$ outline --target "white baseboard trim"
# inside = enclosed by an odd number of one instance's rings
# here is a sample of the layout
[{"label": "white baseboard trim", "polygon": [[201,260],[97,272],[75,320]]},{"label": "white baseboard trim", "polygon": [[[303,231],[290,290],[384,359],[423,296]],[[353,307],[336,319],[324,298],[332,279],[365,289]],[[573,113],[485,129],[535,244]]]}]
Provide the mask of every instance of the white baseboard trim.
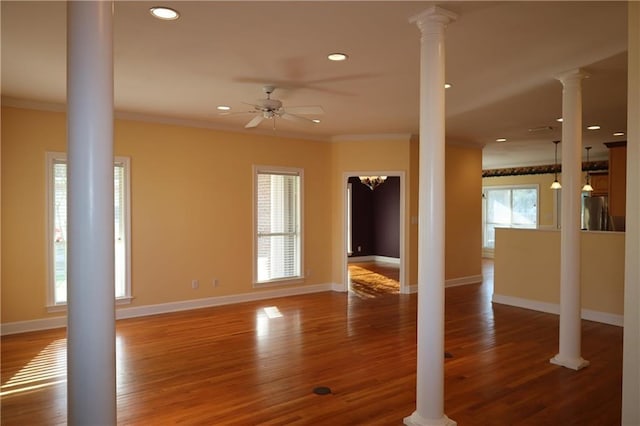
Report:
[{"label": "white baseboard trim", "polygon": [[[333,288],[339,287],[334,284],[318,284],[309,286],[281,288],[234,295],[212,297],[182,301],[133,307],[120,308],[116,310],[116,319],[122,319],[204,308],[260,300],[329,291],[337,291]],[[66,327],[67,320],[65,315],[56,317],[7,323],[1,324],[0,335],[6,335],[50,329]]]},{"label": "white baseboard trim", "polygon": [[482,258],[494,259],[494,249],[484,248],[482,250],[482,255],[481,253]]},{"label": "white baseboard trim", "polygon": [[[538,301],[510,296],[507,296],[493,293],[492,298],[492,302],[495,303],[518,307],[537,311],[559,315],[560,309],[559,304]],[[581,318],[587,320],[622,327],[623,325],[624,319],[623,315],[614,314],[610,313],[585,309],[581,309]]]},{"label": "white baseboard trim", "polygon": [[[444,286],[445,288],[461,286],[465,285],[482,283],[483,279],[483,275],[474,275],[446,280]],[[410,294],[418,292],[418,284],[413,284],[408,287],[408,293]]]},{"label": "white baseboard trim", "polygon": [[345,285],[336,283],[332,283],[334,284],[331,284],[331,290],[337,292],[346,292],[348,291]]},{"label": "white baseboard trim", "polygon": [[7,323],[1,324],[0,333],[2,336],[21,333],[66,327],[67,323],[66,315],[64,316],[59,316],[48,318]]},{"label": "white baseboard trim", "polygon": [[361,262],[375,262],[388,263],[396,265],[400,265],[400,258],[391,257],[374,255],[368,256],[352,256],[348,258],[348,263]]},{"label": "white baseboard trim", "polygon": [[446,280],[445,283],[445,288],[473,284],[477,284],[482,283],[483,277],[480,273],[479,275],[475,275]]}]

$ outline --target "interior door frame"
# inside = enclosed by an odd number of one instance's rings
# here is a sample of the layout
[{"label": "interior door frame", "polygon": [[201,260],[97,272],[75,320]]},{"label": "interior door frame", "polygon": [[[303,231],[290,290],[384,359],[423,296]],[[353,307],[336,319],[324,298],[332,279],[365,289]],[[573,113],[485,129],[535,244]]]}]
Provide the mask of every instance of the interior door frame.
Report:
[{"label": "interior door frame", "polygon": [[377,176],[400,177],[400,186],[399,241],[400,264],[399,271],[400,294],[410,294],[410,289],[407,283],[407,263],[405,246],[406,240],[406,177],[404,171],[374,170],[361,170],[359,171],[349,171],[343,172],[341,188],[343,192],[342,199],[342,225],[341,251],[342,291],[349,292],[348,279],[348,257],[347,253],[348,235],[348,192],[347,190],[349,177],[366,176]]}]

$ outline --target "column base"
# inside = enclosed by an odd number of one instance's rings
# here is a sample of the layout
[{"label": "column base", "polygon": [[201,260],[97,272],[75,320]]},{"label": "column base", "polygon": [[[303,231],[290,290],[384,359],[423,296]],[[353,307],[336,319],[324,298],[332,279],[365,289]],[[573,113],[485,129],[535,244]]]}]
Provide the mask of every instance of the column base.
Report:
[{"label": "column base", "polygon": [[445,415],[439,419],[426,419],[421,416],[415,411],[409,416],[404,418],[403,423],[408,426],[457,426],[456,422],[450,419]]},{"label": "column base", "polygon": [[577,358],[564,358],[560,357],[560,354],[558,354],[549,360],[551,363],[557,365],[572,369],[577,371],[586,367],[589,365],[589,361],[585,360],[581,357]]}]

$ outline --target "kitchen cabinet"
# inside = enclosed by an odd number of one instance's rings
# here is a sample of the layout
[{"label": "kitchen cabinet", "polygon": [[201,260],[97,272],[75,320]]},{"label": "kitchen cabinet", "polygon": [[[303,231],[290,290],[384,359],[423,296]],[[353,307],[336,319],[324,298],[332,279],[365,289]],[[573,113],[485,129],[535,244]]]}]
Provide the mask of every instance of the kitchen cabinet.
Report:
[{"label": "kitchen cabinet", "polygon": [[590,174],[590,182],[593,189],[591,196],[607,196],[609,191],[609,177],[608,173],[604,172],[605,173],[599,172],[594,172]]}]

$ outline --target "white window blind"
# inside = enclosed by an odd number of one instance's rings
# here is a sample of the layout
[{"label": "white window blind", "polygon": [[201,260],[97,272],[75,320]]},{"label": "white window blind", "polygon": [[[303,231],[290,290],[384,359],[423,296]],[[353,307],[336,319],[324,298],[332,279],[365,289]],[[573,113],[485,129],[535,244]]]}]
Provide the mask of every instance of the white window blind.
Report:
[{"label": "white window blind", "polygon": [[256,169],[256,192],[255,196],[256,222],[256,282],[260,283],[277,280],[297,278],[301,276],[301,171],[291,170],[284,170],[272,171],[261,169]]},{"label": "white window blind", "polygon": [[[59,153],[49,153],[50,206],[50,230],[52,234],[51,261],[49,300],[49,305],[64,305],[67,300],[67,167],[65,154]],[[114,226],[115,298],[127,298],[131,296],[130,289],[128,258],[129,199],[128,194],[128,159],[118,158],[114,164]]]}]

